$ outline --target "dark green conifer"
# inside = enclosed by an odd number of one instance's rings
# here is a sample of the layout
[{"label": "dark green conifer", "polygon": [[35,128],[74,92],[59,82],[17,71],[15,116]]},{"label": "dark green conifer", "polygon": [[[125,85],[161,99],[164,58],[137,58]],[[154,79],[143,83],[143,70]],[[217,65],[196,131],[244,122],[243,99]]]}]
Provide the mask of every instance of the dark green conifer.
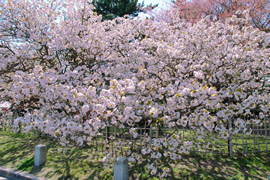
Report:
[{"label": "dark green conifer", "polygon": [[[102,17],[103,22],[105,20],[111,20],[117,17],[124,17],[124,15],[130,15],[130,17],[135,17],[137,16],[139,12],[144,12],[144,2],[142,3],[138,3],[138,0],[93,0],[91,4],[93,4],[95,8],[92,10],[95,12],[99,15],[101,14],[103,18]],[[151,5],[153,4],[149,5],[153,8],[157,7],[157,5]],[[146,6],[146,8],[149,8],[149,6]]]}]

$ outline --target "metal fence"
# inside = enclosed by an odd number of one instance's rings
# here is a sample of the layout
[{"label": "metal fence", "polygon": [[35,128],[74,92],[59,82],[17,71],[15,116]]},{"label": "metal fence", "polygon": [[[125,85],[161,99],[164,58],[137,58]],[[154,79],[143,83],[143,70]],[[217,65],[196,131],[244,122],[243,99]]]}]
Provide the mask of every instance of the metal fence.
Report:
[{"label": "metal fence", "polygon": [[[194,141],[196,145],[199,143],[201,147],[195,146],[192,147],[190,152],[202,154],[202,153],[213,154],[228,154],[231,158],[235,155],[241,155],[245,154],[254,153],[269,152],[270,132],[270,116],[266,116],[266,117],[260,120],[262,124],[255,124],[252,119],[257,117],[245,116],[246,128],[251,128],[252,132],[247,136],[242,128],[237,134],[230,135],[229,139],[224,139],[220,137],[218,133],[214,131],[208,132],[204,138],[197,140],[197,133],[196,129],[193,129],[188,126],[179,128],[176,130],[182,134],[183,141]],[[151,137],[151,139],[159,137],[165,137],[171,134],[175,130],[167,127],[163,127],[159,130],[155,128],[149,127],[144,126],[137,129],[139,134],[137,138],[133,138],[129,133],[128,129],[121,129],[114,127],[109,127],[105,128],[102,138],[114,137],[121,139],[127,139],[130,141],[134,142],[134,145],[137,145],[139,149],[148,145],[140,142],[140,137],[144,137],[143,133],[148,133]],[[234,123],[236,119],[232,119],[228,122],[229,127],[234,127]],[[223,123],[220,121],[218,121],[217,125]]]},{"label": "metal fence", "polygon": [[[193,141],[197,144],[200,143],[200,148],[196,145],[192,147],[190,152],[202,154],[202,153],[211,154],[229,154],[231,158],[235,155],[244,154],[266,152],[267,154],[269,150],[268,143],[270,140],[270,117],[269,115],[264,118],[259,121],[261,121],[260,125],[255,123],[251,120],[258,117],[252,116],[245,116],[246,127],[252,128],[252,131],[250,135],[246,135],[242,130],[237,133],[230,136],[229,139],[223,139],[214,131],[207,133],[203,139],[197,140],[196,129],[193,129],[188,126],[178,128],[177,132],[182,134],[183,141]],[[97,150],[101,150],[102,152],[106,152],[106,147],[111,146],[115,146],[115,143],[108,144],[106,140],[114,140],[121,139],[124,143],[124,141],[132,143],[132,147],[139,152],[142,148],[147,146],[151,146],[151,139],[147,145],[141,141],[141,138],[144,137],[144,133],[148,133],[149,137],[153,140],[154,138],[161,137],[165,138],[172,133],[175,129],[170,128],[166,127],[162,127],[158,129],[152,127],[148,127],[146,124],[142,127],[137,128],[138,135],[135,139],[129,132],[129,128],[121,128],[109,126],[104,128],[103,130],[97,138],[93,140],[92,145]],[[15,118],[19,115],[13,114],[2,116],[0,120],[0,125],[2,130],[6,130],[10,131],[9,127],[11,126]],[[118,148],[119,151],[111,152],[112,156],[116,156],[121,155],[125,156],[127,153],[127,151],[123,145]],[[231,119],[228,123],[228,127],[233,127],[234,125],[235,119]],[[41,132],[34,131],[32,130],[33,135],[40,135]],[[222,124],[222,122],[218,120],[217,125]]]}]

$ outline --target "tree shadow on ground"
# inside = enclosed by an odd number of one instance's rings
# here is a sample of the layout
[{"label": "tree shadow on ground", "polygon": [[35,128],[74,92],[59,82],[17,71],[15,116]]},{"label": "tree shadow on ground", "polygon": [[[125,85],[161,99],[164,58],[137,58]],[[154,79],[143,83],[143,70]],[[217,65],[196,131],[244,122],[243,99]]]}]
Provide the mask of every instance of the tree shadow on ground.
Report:
[{"label": "tree shadow on ground", "polygon": [[[74,172],[75,168],[83,164],[81,163],[88,158],[90,157],[84,153],[83,154],[83,149],[73,148],[61,155],[61,159],[58,160],[50,163],[55,163],[59,165],[58,167],[54,167],[54,172],[50,171],[45,175],[46,178],[50,178],[57,174],[60,175],[59,180],[73,179],[77,180],[81,179],[77,177],[76,173],[78,173],[79,172]],[[103,179],[102,175],[101,177],[99,173],[103,170],[102,167],[103,166],[101,161],[97,161],[96,163],[90,162],[88,161],[87,163],[83,163],[84,168],[90,170],[94,169],[94,171],[90,173],[87,173],[87,177],[83,179],[92,179],[96,178],[99,179]]]},{"label": "tree shadow on ground", "polygon": [[[232,159],[228,156],[219,156],[221,155],[213,156],[207,156],[192,154],[187,155],[183,155],[181,162],[182,165],[178,166],[171,164],[166,166],[175,173],[169,173],[167,177],[162,179],[173,180],[177,180],[188,179],[186,180],[195,179],[219,179],[217,180],[227,179],[230,177],[235,177],[232,179],[266,179],[269,175],[263,167],[269,167],[270,162],[270,158],[268,154],[264,155],[263,154],[259,155],[241,156],[233,157]],[[152,177],[146,169],[148,161],[146,160],[130,167],[129,174],[132,179],[149,179]],[[257,159],[258,163],[254,163],[254,159]],[[258,167],[258,164],[262,164],[262,167]]]},{"label": "tree shadow on ground", "polygon": [[[102,150],[91,146],[87,147],[73,148],[66,152],[64,155],[56,150],[59,146],[59,142],[43,137],[11,138],[7,137],[5,140],[1,139],[0,147],[0,166],[10,163],[21,162],[17,169],[30,171],[29,174],[37,176],[45,169],[42,176],[48,179],[105,179],[106,175],[110,180],[113,176],[113,166],[109,171],[104,171],[104,167],[101,160],[102,156]],[[191,153],[186,155],[182,155],[182,159],[179,165],[166,163],[172,173],[165,179],[172,179],[176,180],[181,179],[228,179],[228,177],[233,177],[236,179],[261,179],[269,176],[270,159],[269,154],[258,154],[246,156],[236,156],[232,159],[225,155],[224,156],[216,155],[218,156],[200,155]],[[152,177],[147,169],[148,162],[147,158],[141,162],[130,165],[129,170],[130,179],[149,179]],[[46,144],[49,152],[52,150],[56,152],[47,154],[47,162],[44,166],[38,167],[33,166],[34,149],[37,144]]]},{"label": "tree shadow on ground", "polygon": [[[254,158],[257,156],[251,156],[247,157],[243,156],[239,156],[231,158],[228,156],[223,156],[219,155],[215,156],[191,155],[187,156],[183,156],[182,163],[186,165],[184,167],[183,165],[184,173],[179,169],[180,172],[178,174],[187,179],[226,179],[233,176],[237,178],[238,177],[242,179],[263,179],[260,177],[267,177],[267,174],[260,171],[261,169],[256,165],[258,164],[253,164]],[[262,156],[258,159],[264,159],[268,156]]]},{"label": "tree shadow on ground", "polygon": [[[1,161],[0,162],[0,166],[11,162],[13,164],[26,156],[30,156],[29,155],[34,153],[34,147],[37,145],[38,141],[34,139],[34,140],[27,139],[27,140],[20,139],[16,139],[12,141],[8,141],[4,143],[3,143],[4,148],[0,149],[0,157]],[[4,144],[7,144],[6,147]]]}]

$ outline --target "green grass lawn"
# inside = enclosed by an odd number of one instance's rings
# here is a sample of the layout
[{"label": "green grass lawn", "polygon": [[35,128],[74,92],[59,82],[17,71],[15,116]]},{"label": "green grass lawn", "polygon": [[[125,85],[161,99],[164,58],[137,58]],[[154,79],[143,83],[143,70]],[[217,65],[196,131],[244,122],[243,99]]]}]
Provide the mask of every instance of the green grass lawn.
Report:
[{"label": "green grass lawn", "polygon": [[[71,149],[64,154],[57,151],[60,146],[58,142],[53,141],[48,138],[43,138],[32,136],[25,134],[19,134],[11,132],[6,132],[0,131],[0,166],[20,170],[38,177],[55,180],[56,179],[113,179],[113,168],[112,163],[109,169],[106,169],[102,164],[102,148],[99,147],[97,151],[88,147],[77,149]],[[218,155],[200,155],[191,153],[187,155],[183,155],[181,165],[177,165],[171,164],[171,169],[173,169],[173,179],[246,179],[267,179],[270,174],[270,159],[269,154],[251,154],[243,156],[235,156],[231,159],[226,155],[222,156]],[[129,164],[129,173],[130,179],[157,179],[150,176],[148,170],[142,166],[147,163],[146,161],[139,164]],[[34,167],[34,147],[39,144],[44,144],[48,146],[47,162],[44,166],[38,167]]]}]

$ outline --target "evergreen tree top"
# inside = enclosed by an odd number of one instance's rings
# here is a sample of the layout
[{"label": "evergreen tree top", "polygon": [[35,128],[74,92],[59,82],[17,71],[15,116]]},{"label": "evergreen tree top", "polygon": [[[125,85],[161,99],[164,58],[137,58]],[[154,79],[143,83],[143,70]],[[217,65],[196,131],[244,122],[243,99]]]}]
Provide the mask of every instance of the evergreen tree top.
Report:
[{"label": "evergreen tree top", "polygon": [[140,3],[138,3],[138,0],[93,0],[91,4],[93,4],[95,8],[95,9],[92,10],[98,14],[98,15],[102,15],[102,20],[111,20],[117,17],[124,17],[124,15],[131,15],[129,16],[134,17],[138,16],[139,11],[140,12],[144,12],[144,9],[146,8],[150,8],[148,7],[154,8],[158,6],[158,4],[154,5],[151,4],[149,5],[144,8],[144,2]]}]

